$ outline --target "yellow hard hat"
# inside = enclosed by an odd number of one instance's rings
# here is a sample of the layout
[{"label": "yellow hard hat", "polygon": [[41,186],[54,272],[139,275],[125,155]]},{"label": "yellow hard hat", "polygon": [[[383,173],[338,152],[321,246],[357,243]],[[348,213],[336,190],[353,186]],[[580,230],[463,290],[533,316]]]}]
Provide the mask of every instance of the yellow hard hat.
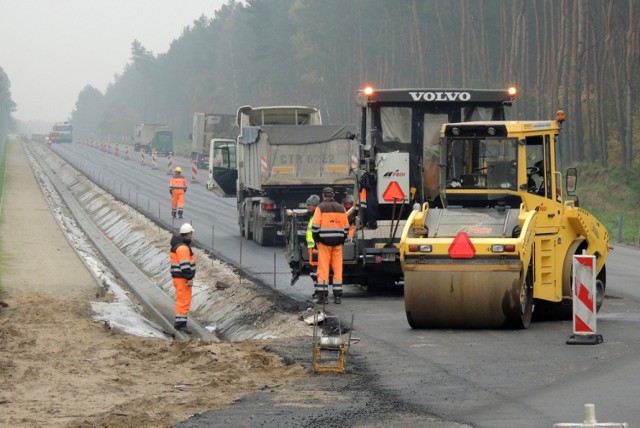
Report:
[{"label": "yellow hard hat", "polygon": [[176,167],[175,170],[176,173],[180,173],[182,171],[181,167]]}]

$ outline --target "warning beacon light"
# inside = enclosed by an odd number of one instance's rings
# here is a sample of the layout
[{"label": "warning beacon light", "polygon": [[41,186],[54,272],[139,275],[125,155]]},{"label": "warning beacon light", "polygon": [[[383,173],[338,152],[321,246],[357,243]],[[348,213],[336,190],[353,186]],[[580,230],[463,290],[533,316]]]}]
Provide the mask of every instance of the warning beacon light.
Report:
[{"label": "warning beacon light", "polygon": [[514,97],[516,96],[517,92],[517,90],[515,86],[511,86],[507,89],[509,96]]},{"label": "warning beacon light", "polygon": [[363,89],[358,91],[358,93],[356,99],[356,104],[360,107],[367,107],[368,104],[372,97],[374,93],[374,89],[370,86],[368,86]]}]

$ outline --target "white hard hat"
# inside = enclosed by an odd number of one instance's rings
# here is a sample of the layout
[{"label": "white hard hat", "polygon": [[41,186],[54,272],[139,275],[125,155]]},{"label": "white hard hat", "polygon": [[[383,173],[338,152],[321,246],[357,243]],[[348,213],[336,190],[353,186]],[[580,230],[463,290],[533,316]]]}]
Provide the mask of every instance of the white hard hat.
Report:
[{"label": "white hard hat", "polygon": [[185,234],[194,232],[194,230],[191,224],[187,223],[184,223],[180,228],[180,234]]}]

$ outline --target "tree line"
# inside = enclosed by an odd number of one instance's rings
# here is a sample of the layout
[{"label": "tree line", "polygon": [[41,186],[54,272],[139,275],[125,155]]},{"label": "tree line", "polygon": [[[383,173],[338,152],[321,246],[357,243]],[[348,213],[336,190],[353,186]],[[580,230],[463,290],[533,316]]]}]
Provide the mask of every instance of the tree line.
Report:
[{"label": "tree line", "polygon": [[10,86],[10,80],[2,67],[0,65],[0,148],[5,140],[8,134],[15,126],[13,121],[12,114],[15,110],[16,106],[11,97]]},{"label": "tree line", "polygon": [[244,4],[231,0],[211,17],[202,16],[185,29],[165,53],[154,54],[137,41],[132,42],[130,61],[103,93],[88,85],[80,92],[71,118],[76,136],[131,136],[135,123],[168,123],[179,138],[190,134],[193,112],[234,113],[241,105],[308,105],[320,108],[325,123],[356,123],[359,117],[355,102],[356,92],[366,85],[382,88],[504,88],[514,84],[520,92],[508,117],[515,119],[552,119],[560,108],[567,116],[562,142],[562,157],[567,163],[596,162],[605,167],[620,164],[628,166],[640,162],[638,126],[633,126],[639,117],[640,1],[631,0],[247,0]]}]

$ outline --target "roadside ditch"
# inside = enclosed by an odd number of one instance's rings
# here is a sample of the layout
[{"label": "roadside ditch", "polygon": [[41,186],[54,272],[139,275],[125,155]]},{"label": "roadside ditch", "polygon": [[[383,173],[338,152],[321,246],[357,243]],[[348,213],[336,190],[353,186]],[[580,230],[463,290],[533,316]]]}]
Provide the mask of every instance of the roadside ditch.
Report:
[{"label": "roadside ditch", "polygon": [[[190,315],[223,340],[236,341],[251,339],[273,339],[312,336],[313,328],[299,319],[302,304],[280,294],[274,305],[273,293],[245,277],[233,267],[212,257],[205,251],[194,247],[198,274],[195,281]],[[44,146],[34,144],[33,148],[42,156],[96,225],[152,282],[173,299],[175,295],[169,271],[169,243],[172,235],[127,204],[117,200],[72,167],[56,154]],[[104,293],[118,293],[118,266],[108,266],[91,245],[60,198],[46,176],[39,168],[35,159],[29,156],[35,174],[51,207],[64,233],[103,288]],[[124,328],[117,322],[111,322],[115,327],[135,333],[136,329]],[[154,326],[153,322],[146,320],[147,325]],[[99,305],[94,304],[94,310],[99,309]]]}]

